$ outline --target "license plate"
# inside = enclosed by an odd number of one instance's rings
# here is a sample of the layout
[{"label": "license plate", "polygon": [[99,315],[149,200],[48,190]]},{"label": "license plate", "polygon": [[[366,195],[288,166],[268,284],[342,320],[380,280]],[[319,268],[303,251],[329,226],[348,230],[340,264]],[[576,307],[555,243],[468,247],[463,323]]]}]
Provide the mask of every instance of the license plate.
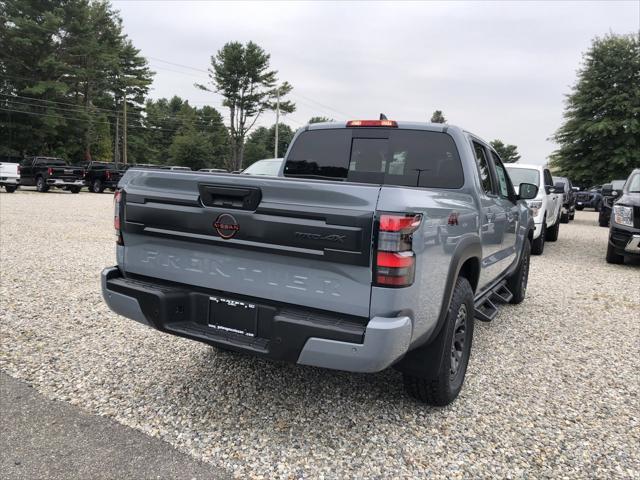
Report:
[{"label": "license plate", "polygon": [[64,169],[64,173],[67,174],[72,174],[73,172],[73,170],[71,169]]},{"label": "license plate", "polygon": [[257,330],[257,317],[258,309],[256,305],[251,303],[218,297],[210,296],[210,303],[208,323],[210,328],[251,337],[255,337]]}]

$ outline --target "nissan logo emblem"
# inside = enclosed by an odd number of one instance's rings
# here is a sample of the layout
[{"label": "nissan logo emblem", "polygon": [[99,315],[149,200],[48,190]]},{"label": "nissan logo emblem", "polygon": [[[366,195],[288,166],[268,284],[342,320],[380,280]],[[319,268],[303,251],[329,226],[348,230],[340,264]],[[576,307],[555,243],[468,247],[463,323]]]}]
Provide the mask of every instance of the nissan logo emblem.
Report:
[{"label": "nissan logo emblem", "polygon": [[232,215],[225,213],[219,215],[213,224],[215,229],[222,239],[230,239],[235,236],[240,229],[240,227],[236,219]]}]

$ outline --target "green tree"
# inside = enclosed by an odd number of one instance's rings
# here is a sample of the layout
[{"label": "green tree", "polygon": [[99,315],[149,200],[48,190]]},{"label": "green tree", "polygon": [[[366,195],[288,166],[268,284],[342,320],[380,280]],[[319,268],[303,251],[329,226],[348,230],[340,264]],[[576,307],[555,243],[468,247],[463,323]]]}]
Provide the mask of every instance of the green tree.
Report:
[{"label": "green tree", "polygon": [[169,157],[172,165],[178,165],[190,167],[194,170],[211,167],[213,162],[213,153],[211,149],[211,144],[206,134],[191,130],[175,136],[169,148]]},{"label": "green tree", "polygon": [[244,45],[238,42],[227,43],[211,59],[210,78],[213,89],[201,84],[195,84],[198,88],[219,93],[224,97],[223,105],[229,109],[230,119],[229,129],[231,150],[231,164],[235,171],[242,167],[246,137],[262,113],[276,108],[276,96],[280,96],[279,107],[281,113],[290,113],[295,111],[295,104],[283,99],[292,89],[291,85],[285,82],[277,86],[277,71],[270,69],[270,55],[252,41]]},{"label": "green tree", "polygon": [[311,117],[308,122],[309,124],[318,123],[329,122],[333,122],[334,120],[327,117],[321,116],[313,116],[315,117]]},{"label": "green tree", "polygon": [[447,123],[446,119],[443,114],[444,113],[440,110],[435,110],[432,115],[431,119],[430,120],[431,123]]},{"label": "green tree", "polygon": [[113,149],[113,138],[106,139],[115,133],[119,84],[113,79],[126,78],[136,85],[137,91],[130,98],[132,116],[128,123],[141,125],[141,118],[136,113],[136,105],[141,106],[153,76],[146,66],[146,60],[142,58],[123,32],[121,19],[108,2],[101,0],[24,0],[0,2],[0,36],[2,43],[0,56],[0,153],[21,155],[28,154],[60,155],[73,160],[90,159],[95,148],[101,158]]},{"label": "green tree", "polygon": [[640,165],[640,42],[637,34],[622,35],[610,34],[602,38],[595,38],[583,59],[583,64],[577,75],[577,81],[567,98],[563,123],[553,137],[560,147],[550,156],[551,164],[560,174],[570,177],[576,184],[600,184],[616,178],[626,178],[631,169]]},{"label": "green tree", "polygon": [[[275,149],[275,124],[269,128],[264,127],[260,127],[254,130],[249,136],[246,142],[245,149],[245,168],[258,160],[273,157]],[[294,131],[286,124],[279,124],[278,149],[281,155],[284,155],[294,135]]]},{"label": "green tree", "polygon": [[517,146],[510,144],[504,144],[500,139],[496,139],[490,142],[491,145],[496,151],[504,163],[514,163],[520,160],[521,156],[517,150]]}]

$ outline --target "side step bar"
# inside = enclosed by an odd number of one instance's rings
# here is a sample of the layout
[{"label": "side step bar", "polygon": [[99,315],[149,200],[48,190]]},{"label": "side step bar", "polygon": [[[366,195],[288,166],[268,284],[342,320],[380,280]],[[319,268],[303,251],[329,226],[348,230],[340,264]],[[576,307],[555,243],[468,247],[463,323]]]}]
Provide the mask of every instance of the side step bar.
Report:
[{"label": "side step bar", "polygon": [[503,280],[479,298],[475,303],[475,318],[484,322],[489,322],[494,319],[498,312],[498,308],[495,302],[506,303],[510,302],[513,297],[513,295],[506,285],[506,281]]}]

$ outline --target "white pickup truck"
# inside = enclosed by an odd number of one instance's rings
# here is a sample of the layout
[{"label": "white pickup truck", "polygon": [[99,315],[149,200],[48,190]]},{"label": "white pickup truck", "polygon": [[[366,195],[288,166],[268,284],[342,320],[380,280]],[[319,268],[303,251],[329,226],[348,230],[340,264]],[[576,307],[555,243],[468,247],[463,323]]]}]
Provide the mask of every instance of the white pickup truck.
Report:
[{"label": "white pickup truck", "polygon": [[547,167],[540,165],[515,163],[505,165],[513,184],[517,186],[521,183],[530,183],[539,187],[537,197],[526,201],[533,214],[535,224],[531,252],[535,255],[543,254],[545,241],[553,242],[557,240],[561,221],[561,213],[563,201],[563,194],[556,191],[550,171]]},{"label": "white pickup truck", "polygon": [[7,193],[14,193],[19,186],[20,182],[20,172],[18,163],[0,162],[0,186],[4,187]]}]

